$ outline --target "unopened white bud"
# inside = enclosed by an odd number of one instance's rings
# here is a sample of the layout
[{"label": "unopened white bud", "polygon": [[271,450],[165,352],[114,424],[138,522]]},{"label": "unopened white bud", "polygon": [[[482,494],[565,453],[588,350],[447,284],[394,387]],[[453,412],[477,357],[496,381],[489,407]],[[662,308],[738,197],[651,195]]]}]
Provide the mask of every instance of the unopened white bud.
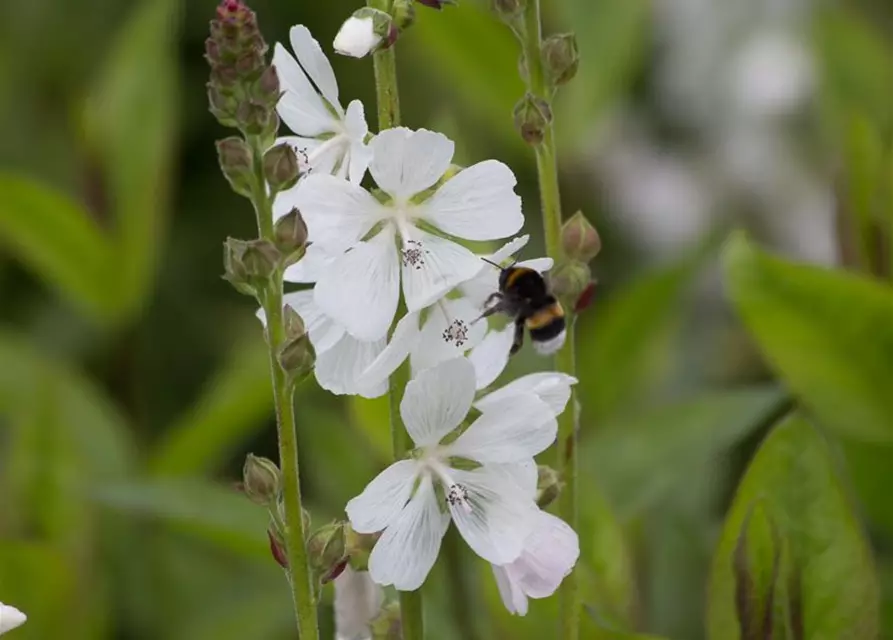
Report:
[{"label": "unopened white bud", "polygon": [[336,52],[341,54],[359,58],[366,56],[376,49],[382,42],[385,36],[381,34],[381,27],[377,28],[375,16],[364,10],[360,9],[343,23],[334,40],[333,45]]}]

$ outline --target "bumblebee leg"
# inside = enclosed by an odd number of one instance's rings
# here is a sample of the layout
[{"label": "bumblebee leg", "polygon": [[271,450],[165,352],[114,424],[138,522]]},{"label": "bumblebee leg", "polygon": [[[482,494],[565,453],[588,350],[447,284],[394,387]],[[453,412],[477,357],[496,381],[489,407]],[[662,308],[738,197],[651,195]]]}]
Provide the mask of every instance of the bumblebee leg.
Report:
[{"label": "bumblebee leg", "polygon": [[515,322],[514,340],[510,350],[510,355],[514,355],[519,351],[523,344],[524,339],[525,321],[519,318]]},{"label": "bumblebee leg", "polygon": [[484,310],[480,316],[473,321],[473,323],[490,316],[496,313],[504,311],[504,300],[502,294],[498,292],[490,295],[485,302],[484,306]]}]

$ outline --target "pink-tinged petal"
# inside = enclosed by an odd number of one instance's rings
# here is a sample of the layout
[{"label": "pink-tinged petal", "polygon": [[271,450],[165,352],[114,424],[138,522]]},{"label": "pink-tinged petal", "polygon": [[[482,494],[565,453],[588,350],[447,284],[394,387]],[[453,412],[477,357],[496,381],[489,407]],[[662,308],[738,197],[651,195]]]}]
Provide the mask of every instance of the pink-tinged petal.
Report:
[{"label": "pink-tinged petal", "polygon": [[417,311],[430,305],[459,284],[473,277],[479,270],[480,260],[471,251],[452,241],[414,228],[409,239],[405,239],[401,249],[403,289],[408,311]]},{"label": "pink-tinged petal", "polygon": [[290,202],[300,210],[308,228],[309,238],[327,252],[335,253],[345,250],[361,240],[387,213],[371,194],[359,186],[331,175],[311,174],[300,181]]},{"label": "pink-tinged petal", "polygon": [[387,384],[388,378],[403,362],[415,347],[419,339],[419,313],[410,313],[399,320],[395,328],[388,344],[383,350],[362,374],[361,380],[365,385]]},{"label": "pink-tinged petal", "polygon": [[510,404],[514,398],[534,395],[544,401],[551,409],[555,416],[560,415],[565,409],[571,394],[571,386],[577,383],[576,378],[559,372],[540,372],[523,376],[492,392],[475,402],[475,407],[482,411],[488,411],[497,409],[499,405],[505,402]]},{"label": "pink-tinged petal", "polygon": [[404,201],[434,185],[444,174],[450,165],[454,150],[454,143],[441,134],[422,129],[415,131],[401,127],[381,131],[371,142],[373,157],[369,169],[378,186],[397,200]]},{"label": "pink-tinged petal", "polygon": [[386,228],[369,240],[357,243],[352,249],[338,257],[320,279],[314,289],[316,302],[326,315],[345,327],[346,331],[359,340],[372,341],[384,337],[387,333],[396,311],[399,295],[399,273],[392,229]]},{"label": "pink-tinged petal", "polygon": [[528,599],[521,589],[517,581],[512,579],[505,568],[494,564],[491,565],[500,595],[504,605],[510,614],[525,616],[528,610]]},{"label": "pink-tinged petal", "polygon": [[301,24],[291,27],[290,34],[290,40],[298,62],[326,100],[339,115],[343,113],[339,100],[337,82],[331,64],[323,52],[319,44],[312,36],[307,28]]},{"label": "pink-tinged petal", "polygon": [[360,495],[350,500],[344,508],[354,530],[360,533],[373,533],[383,530],[397,520],[409,501],[421,468],[415,460],[402,460],[392,464],[372,480]]},{"label": "pink-tinged petal", "polygon": [[441,512],[430,476],[424,475],[414,496],[393,522],[386,529],[374,547],[369,559],[369,572],[374,581],[384,586],[393,585],[397,590],[410,591],[417,589],[422,585],[436,560],[442,540],[450,521],[448,514]]},{"label": "pink-tinged petal", "polygon": [[367,571],[355,571],[348,565],[334,583],[335,596],[334,603],[336,640],[352,640],[371,637],[369,626],[380,613],[384,598],[384,593],[381,587],[374,582]]},{"label": "pink-tinged petal", "polygon": [[539,511],[533,528],[524,543],[524,550],[518,559],[505,567],[510,577],[526,595],[532,598],[543,598],[551,596],[558,588],[565,577],[571,572],[579,557],[579,540],[575,531],[564,521],[544,511]]},{"label": "pink-tinged petal", "polygon": [[455,358],[423,371],[414,379],[408,383],[400,406],[400,412],[408,432],[417,447],[431,446],[438,443],[444,436],[457,427],[466,416],[473,400],[475,391],[473,367],[463,358]]},{"label": "pink-tinged petal", "polygon": [[486,322],[473,323],[481,313],[466,299],[458,299],[443,299],[429,307],[418,344],[413,351],[411,360],[413,371],[418,372],[450,359],[463,356],[465,352],[477,346],[484,338],[487,332]]},{"label": "pink-tinged petal", "polygon": [[524,221],[520,197],[514,192],[515,176],[507,166],[497,161],[489,160],[474,165],[460,172],[437,190],[432,197],[418,207],[419,215],[446,233],[470,240],[487,240],[506,237],[515,233],[522,227]]},{"label": "pink-tinged petal", "polygon": [[468,356],[469,360],[475,368],[476,384],[478,390],[484,389],[495,381],[504,370],[508,362],[512,345],[514,340],[514,324],[508,324],[504,329],[496,331],[489,331],[484,339],[478,346],[474,348]]},{"label": "pink-tinged petal", "polygon": [[336,132],[340,129],[340,122],[330,111],[307,77],[303,69],[281,44],[277,43],[274,48],[273,63],[278,75],[283,94],[277,106],[277,112],[287,127],[300,136],[313,138],[323,133]]},{"label": "pink-tinged petal", "polygon": [[386,380],[370,383],[363,379],[363,373],[384,349],[387,340],[383,337],[375,341],[361,341],[345,333],[331,348],[317,354],[315,369],[316,378],[321,387],[336,395],[358,395],[368,398],[378,397],[387,392]]}]

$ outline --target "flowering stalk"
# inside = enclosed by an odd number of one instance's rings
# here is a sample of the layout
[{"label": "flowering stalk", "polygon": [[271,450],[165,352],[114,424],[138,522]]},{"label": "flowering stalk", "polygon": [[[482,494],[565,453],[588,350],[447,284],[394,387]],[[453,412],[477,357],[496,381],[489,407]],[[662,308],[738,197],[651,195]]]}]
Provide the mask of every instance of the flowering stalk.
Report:
[{"label": "flowering stalk", "polygon": [[[400,110],[397,77],[395,47],[390,46],[377,50],[373,55],[373,59],[379,132],[400,125]],[[390,377],[388,390],[390,413],[390,423],[394,460],[400,460],[413,446],[401,418],[399,410],[402,392],[410,378],[409,363],[407,359]],[[402,637],[406,640],[424,640],[424,629],[421,590],[414,591],[399,591],[400,602]],[[391,0],[368,0],[367,4],[371,8],[389,12]],[[396,313],[392,333],[398,320],[407,313],[403,300],[401,300]]]},{"label": "flowering stalk", "polygon": [[[558,265],[564,258],[562,247],[562,219],[559,189],[557,159],[553,125],[549,116],[543,124],[541,141],[534,145],[547,253]],[[576,394],[572,392],[569,409],[558,418],[559,426],[557,453],[557,468],[565,485],[559,499],[558,508],[561,518],[573,528],[577,530],[577,449],[576,442],[578,418],[577,413]],[[528,91],[532,96],[548,105],[552,96],[552,89],[544,64],[540,6],[540,0],[527,0],[523,10],[523,28],[518,30],[526,63]],[[577,640],[579,633],[579,584],[577,572],[575,571],[566,577],[560,590],[561,639]],[[575,377],[574,330],[573,309],[565,309],[568,314],[565,345],[555,354],[555,370]]]}]

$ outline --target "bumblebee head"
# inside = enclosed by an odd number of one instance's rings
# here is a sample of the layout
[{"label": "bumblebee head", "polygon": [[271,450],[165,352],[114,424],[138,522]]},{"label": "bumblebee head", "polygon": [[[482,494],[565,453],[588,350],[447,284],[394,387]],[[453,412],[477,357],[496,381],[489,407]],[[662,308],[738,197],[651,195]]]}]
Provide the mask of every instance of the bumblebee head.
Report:
[{"label": "bumblebee head", "polygon": [[512,274],[522,269],[514,266],[518,261],[515,261],[507,267],[503,267],[499,264],[492,261],[486,258],[480,258],[485,262],[500,270],[499,285],[499,290],[504,291],[510,279]]}]

